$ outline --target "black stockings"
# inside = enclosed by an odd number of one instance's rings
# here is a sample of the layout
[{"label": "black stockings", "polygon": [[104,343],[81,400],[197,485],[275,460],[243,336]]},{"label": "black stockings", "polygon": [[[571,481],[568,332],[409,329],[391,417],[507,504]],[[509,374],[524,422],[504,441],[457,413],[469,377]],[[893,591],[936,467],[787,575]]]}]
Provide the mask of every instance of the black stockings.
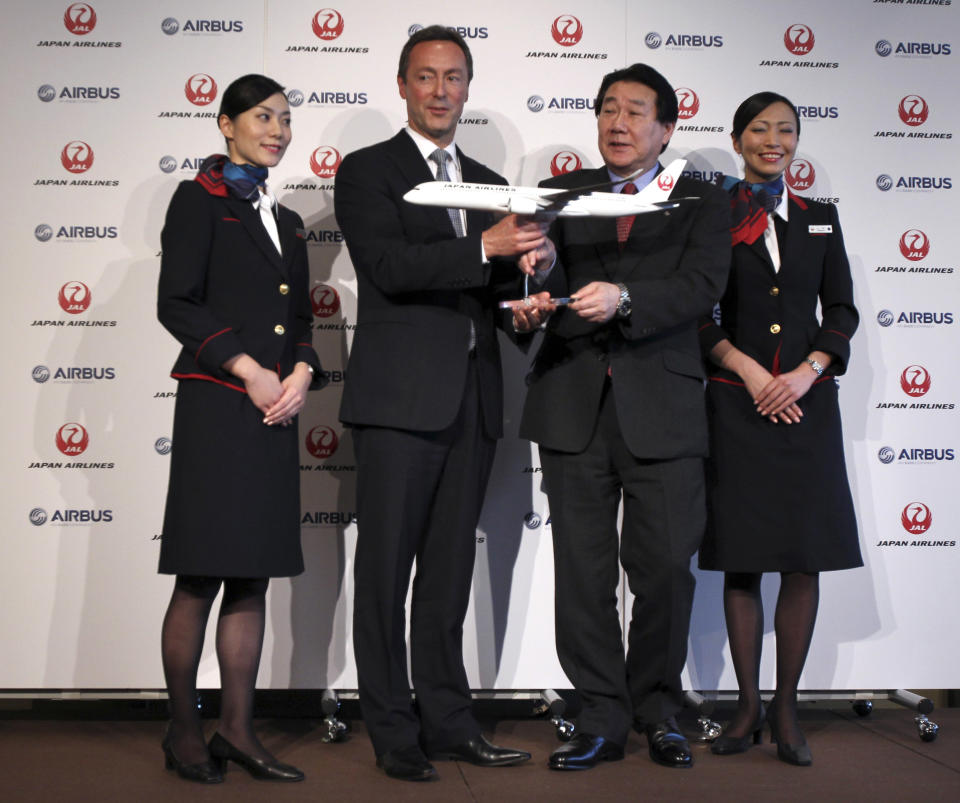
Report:
[{"label": "black stockings", "polygon": [[[814,629],[819,599],[819,574],[792,572],[782,574],[774,621],[776,638],[776,694],[771,704],[778,727],[778,736],[785,742],[795,745],[804,742],[797,720],[797,690]],[[731,737],[744,737],[757,726],[761,703],[759,684],[759,675],[763,633],[763,615],[760,573],[726,573],[724,588],[724,607],[733,663],[740,691],[737,713],[724,732]]]},{"label": "black stockings", "polygon": [[799,681],[806,659],[814,630],[819,600],[819,574],[795,573],[783,573],[774,621],[776,636],[776,695],[771,703],[778,727],[778,735],[781,740],[792,745],[802,744],[804,740],[797,719],[797,693]]},{"label": "black stockings", "polygon": [[724,610],[732,659],[739,687],[738,709],[734,718],[725,729],[725,734],[733,738],[742,738],[752,729],[756,728],[761,706],[759,683],[759,674],[763,632],[763,612],[760,588],[762,574],[725,573],[724,586]]},{"label": "black stockings", "polygon": [[171,721],[169,736],[174,753],[180,761],[187,764],[200,763],[209,759],[197,706],[197,674],[207,622],[211,608],[222,582],[224,589],[217,625],[216,644],[222,686],[220,734],[239,749],[265,760],[273,759],[254,735],[252,724],[254,690],[262,647],[265,622],[265,595],[269,580],[265,579],[214,578],[179,575],[163,622],[161,644],[164,671],[168,690]]}]

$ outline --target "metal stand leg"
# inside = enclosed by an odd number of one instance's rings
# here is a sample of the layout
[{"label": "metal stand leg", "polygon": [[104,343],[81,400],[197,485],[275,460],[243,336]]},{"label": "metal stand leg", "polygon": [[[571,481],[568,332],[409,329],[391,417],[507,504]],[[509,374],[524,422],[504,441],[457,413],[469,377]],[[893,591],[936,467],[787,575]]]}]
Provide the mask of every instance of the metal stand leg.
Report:
[{"label": "metal stand leg", "polygon": [[703,742],[711,742],[721,735],[722,727],[709,717],[713,709],[713,701],[709,700],[693,690],[684,691],[684,701],[687,707],[694,709],[698,714],[696,723],[697,729],[696,733],[690,738],[694,741]]},{"label": "metal stand leg", "polygon": [[925,742],[933,742],[937,737],[940,726],[928,719],[926,715],[933,711],[934,705],[931,700],[906,690],[898,689],[890,693],[890,699],[899,704],[917,711],[917,715],[914,719],[917,726],[919,738]]},{"label": "metal stand leg", "polygon": [[321,708],[324,715],[323,725],[324,731],[320,741],[327,743],[331,743],[344,741],[349,731],[348,725],[335,716],[339,713],[340,701],[335,691],[331,689],[324,689],[321,700]]},{"label": "metal stand leg", "polygon": [[552,689],[546,689],[541,691],[539,700],[536,704],[534,710],[535,715],[549,714],[551,723],[555,728],[558,739],[562,741],[569,741],[575,733],[575,725],[563,718],[566,710],[566,701]]}]

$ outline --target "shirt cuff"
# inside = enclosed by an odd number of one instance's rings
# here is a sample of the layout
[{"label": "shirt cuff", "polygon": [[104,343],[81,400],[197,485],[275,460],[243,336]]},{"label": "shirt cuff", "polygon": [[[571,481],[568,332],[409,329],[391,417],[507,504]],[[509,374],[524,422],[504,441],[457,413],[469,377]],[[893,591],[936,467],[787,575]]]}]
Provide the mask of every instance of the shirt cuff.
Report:
[{"label": "shirt cuff", "polygon": [[534,274],[530,279],[530,283],[533,287],[538,288],[542,287],[545,284],[557,262],[557,258],[555,255],[554,259],[548,267],[544,269],[536,270]]}]

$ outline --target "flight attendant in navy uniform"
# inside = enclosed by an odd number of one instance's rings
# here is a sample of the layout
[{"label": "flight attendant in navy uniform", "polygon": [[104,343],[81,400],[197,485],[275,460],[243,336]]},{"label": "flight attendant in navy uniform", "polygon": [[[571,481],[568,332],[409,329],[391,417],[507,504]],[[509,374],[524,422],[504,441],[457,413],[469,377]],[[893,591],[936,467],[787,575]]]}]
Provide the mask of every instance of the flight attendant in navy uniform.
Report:
[{"label": "flight attendant in navy uniform", "polygon": [[[182,182],[171,199],[161,237],[163,250],[158,293],[158,319],[184,345],[171,373],[178,381],[170,475],[158,571],[177,575],[174,591],[162,626],[162,655],[172,718],[163,745],[167,767],[192,782],[222,782],[227,760],[233,760],[261,780],[302,781],[302,771],[277,761],[260,742],[252,728],[253,700],[265,624],[265,596],[269,578],[301,574],[298,415],[309,390],[322,386],[320,362],[311,344],[311,309],[308,296],[308,266],[300,216],[277,203],[266,187],[267,169],[278,164],[291,139],[289,106],[280,85],[263,75],[248,75],[234,81],[224,93],[218,119],[229,153],[207,158],[195,180]],[[209,746],[205,742],[196,705],[196,679],[208,614],[221,585],[224,591],[217,624],[216,646],[222,685],[221,720]]]},{"label": "flight attendant in navy uniform", "polygon": [[[844,373],[859,317],[853,302],[852,282],[836,207],[785,193],[783,175],[796,151],[800,127],[796,108],[784,96],[764,91],[748,98],[736,111],[732,132],[733,148],[744,160],[746,180],[721,179],[731,198],[733,257],[729,281],[719,306],[721,319],[702,322],[701,345],[714,366],[707,386],[711,441],[708,469],[708,531],[700,552],[700,568],[725,571],[724,605],[731,652],[740,690],[737,714],[711,749],[719,755],[745,752],[767,718],[778,744],[777,757],[789,763],[808,766],[813,758],[797,721],[797,690],[815,624],[819,595],[819,572],[862,566],[855,516],[845,466],[836,377]],[[763,630],[761,573],[775,571],[782,575],[775,616],[776,650],[776,693],[765,716],[758,689]]]}]

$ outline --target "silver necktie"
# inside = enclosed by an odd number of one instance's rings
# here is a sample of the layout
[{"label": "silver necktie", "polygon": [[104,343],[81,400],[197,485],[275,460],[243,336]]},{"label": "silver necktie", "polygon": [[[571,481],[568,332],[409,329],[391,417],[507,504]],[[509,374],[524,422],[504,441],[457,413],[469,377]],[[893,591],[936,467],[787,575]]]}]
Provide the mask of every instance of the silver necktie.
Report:
[{"label": "silver necktie", "polygon": [[[450,182],[450,177],[447,168],[447,161],[451,159],[450,155],[445,149],[438,148],[429,155],[429,159],[438,165],[437,174],[437,181]],[[459,209],[448,208],[448,213],[458,238],[462,238],[465,234],[463,220]]]}]

